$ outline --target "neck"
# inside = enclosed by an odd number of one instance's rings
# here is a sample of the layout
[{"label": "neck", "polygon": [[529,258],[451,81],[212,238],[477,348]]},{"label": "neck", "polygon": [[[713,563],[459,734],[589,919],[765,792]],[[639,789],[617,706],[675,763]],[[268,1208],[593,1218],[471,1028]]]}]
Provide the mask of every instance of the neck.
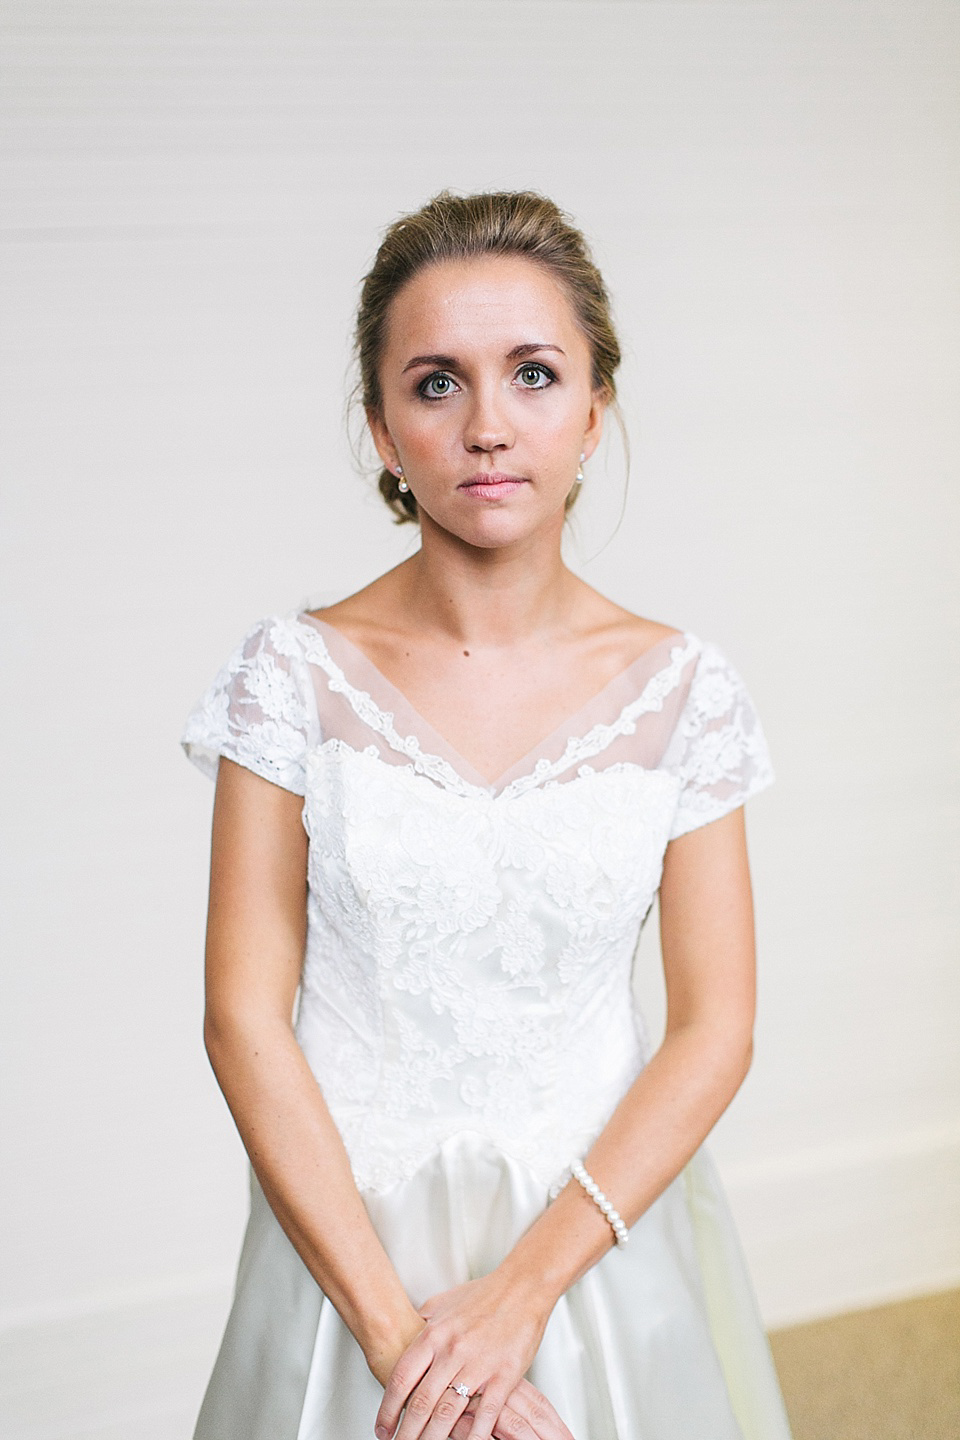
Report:
[{"label": "neck", "polygon": [[423,519],[421,550],[403,566],[404,614],[419,629],[434,629],[464,647],[498,647],[546,636],[564,623],[574,590],[579,583],[563,562],[560,545],[563,519],[562,512],[557,524],[509,547],[486,549],[471,546],[433,525],[426,515]]}]

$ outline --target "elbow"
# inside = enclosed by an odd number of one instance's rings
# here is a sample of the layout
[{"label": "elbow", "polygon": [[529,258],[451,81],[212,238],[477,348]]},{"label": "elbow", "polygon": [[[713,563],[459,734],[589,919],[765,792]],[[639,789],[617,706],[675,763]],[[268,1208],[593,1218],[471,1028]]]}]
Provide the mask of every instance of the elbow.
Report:
[{"label": "elbow", "polygon": [[725,1015],[717,1018],[715,1033],[721,1064],[729,1079],[732,1097],[744,1082],[751,1067],[754,1055],[754,1009],[745,1005],[727,1011]]},{"label": "elbow", "polygon": [[262,1011],[252,1004],[213,1004],[208,999],[203,1018],[203,1041],[208,1058],[216,1076],[222,1083],[224,1071],[249,1060],[254,1061],[268,1049],[294,1035],[292,1020],[285,1019],[271,1009]]},{"label": "elbow", "polygon": [[202,1030],[204,1046],[209,1057],[212,1058],[212,1052],[217,1046],[219,1035],[219,1028],[216,1017],[208,1005],[204,1013]]},{"label": "elbow", "polygon": [[215,1074],[221,1079],[224,1068],[230,1064],[231,1059],[244,1049],[250,1038],[250,1025],[242,1015],[212,1005],[208,1002],[204,1012],[203,1027],[203,1038],[205,1050]]},{"label": "elbow", "polygon": [[752,1040],[748,1037],[745,1042],[731,1043],[729,1036],[716,1039],[710,1051],[703,1054],[702,1083],[709,1108],[714,1111],[714,1121],[727,1109],[741,1088],[749,1071],[753,1055]]},{"label": "elbow", "polygon": [[753,1060],[754,1050],[752,1033],[748,1033],[745,1037],[725,1047],[723,1065],[725,1083],[724,1087],[727,1091],[726,1103],[733,1099],[743,1084],[749,1072]]},{"label": "elbow", "polygon": [[203,1020],[203,1042],[208,1059],[215,1074],[219,1078],[223,1061],[229,1050],[229,1033],[221,1018],[207,1005]]},{"label": "elbow", "polygon": [[667,1026],[667,1041],[674,1037],[685,1048],[708,1084],[728,1093],[728,1098],[732,1098],[747,1076],[752,1063],[754,1052],[752,1028],[720,1021],[713,1017],[708,1021],[675,1027]]},{"label": "elbow", "polygon": [[724,1109],[732,1100],[744,1083],[752,1063],[754,1050],[752,1034],[748,1033],[744,1036],[716,1035],[713,1047],[713,1057],[707,1071],[711,1076],[711,1082]]}]

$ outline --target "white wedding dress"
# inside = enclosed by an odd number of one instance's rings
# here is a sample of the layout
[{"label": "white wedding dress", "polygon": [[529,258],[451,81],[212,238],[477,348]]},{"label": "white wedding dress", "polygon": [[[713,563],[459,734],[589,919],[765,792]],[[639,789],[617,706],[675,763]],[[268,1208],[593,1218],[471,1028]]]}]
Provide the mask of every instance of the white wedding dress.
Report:
[{"label": "white wedding dress", "polygon": [[[308,931],[296,1034],[344,1140],[365,1206],[413,1303],[491,1270],[549,1202],[649,1057],[630,974],[641,926],[656,893],[668,841],[730,811],[772,779],[764,739],[743,684],[715,648],[678,633],[652,648],[493,786],[456,754],[358,649],[329,624],[301,613],[262,622],[249,633],[190,718],[183,739],[189,756],[211,775],[221,754],[304,798],[303,820],[309,839]],[[633,1227],[628,1247],[612,1250],[562,1297],[528,1376],[551,1400],[578,1440],[790,1440],[782,1399],[731,1221],[709,1160],[702,1150]],[[255,1183],[234,1303],[194,1440],[371,1440],[381,1393],[352,1337],[287,1240]]]}]

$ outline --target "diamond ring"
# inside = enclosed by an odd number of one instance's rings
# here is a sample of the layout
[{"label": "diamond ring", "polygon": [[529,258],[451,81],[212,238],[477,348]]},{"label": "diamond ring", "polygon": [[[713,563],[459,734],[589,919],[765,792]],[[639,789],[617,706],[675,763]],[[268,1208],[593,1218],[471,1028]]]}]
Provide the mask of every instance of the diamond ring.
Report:
[{"label": "diamond ring", "polygon": [[470,1392],[468,1386],[463,1382],[456,1384],[450,1384],[447,1388],[454,1391],[463,1398],[468,1399],[470,1398]]}]

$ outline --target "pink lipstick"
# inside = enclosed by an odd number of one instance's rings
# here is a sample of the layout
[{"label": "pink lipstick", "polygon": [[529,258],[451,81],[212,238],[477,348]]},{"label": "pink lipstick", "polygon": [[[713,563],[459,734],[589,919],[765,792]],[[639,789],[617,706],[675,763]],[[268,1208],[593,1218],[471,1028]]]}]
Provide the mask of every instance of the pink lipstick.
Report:
[{"label": "pink lipstick", "polygon": [[527,482],[525,478],[500,472],[479,472],[461,483],[458,489],[483,500],[494,500],[504,498],[516,491]]}]

